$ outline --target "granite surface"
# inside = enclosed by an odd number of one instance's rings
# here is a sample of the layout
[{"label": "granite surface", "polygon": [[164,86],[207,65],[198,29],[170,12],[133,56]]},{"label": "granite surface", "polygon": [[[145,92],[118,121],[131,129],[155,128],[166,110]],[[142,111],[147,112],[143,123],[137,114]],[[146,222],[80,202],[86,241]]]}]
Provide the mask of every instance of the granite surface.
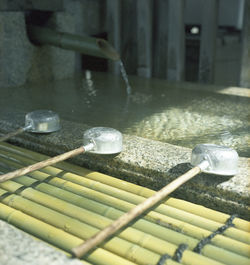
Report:
[{"label": "granite surface", "polygon": [[[70,161],[81,166],[94,170],[144,186],[157,190],[166,185],[180,175],[186,172],[190,167],[189,163],[191,154],[191,149],[138,137],[127,135],[123,135],[123,151],[117,155],[99,155],[88,153],[80,155],[69,160]],[[250,158],[239,157],[239,173],[233,177],[223,176],[218,176],[204,173],[200,174],[176,190],[172,195],[177,197],[215,209],[219,211],[231,214],[236,214],[245,219],[249,219],[249,176]],[[57,132],[49,134],[34,134],[26,132],[9,140],[11,143],[52,156],[62,153],[81,146],[83,142],[82,137],[84,131],[89,128],[87,125],[62,120],[62,129]],[[10,113],[1,118],[0,123],[0,133],[5,133],[13,130],[23,123],[25,113]]]},{"label": "granite surface", "polygon": [[67,256],[62,252],[57,251],[56,249],[51,247],[47,244],[41,241],[35,239],[29,235],[22,231],[0,220],[0,232],[1,238],[4,238],[4,240],[0,240],[0,264],[9,265],[42,265],[46,264],[55,265],[82,265],[87,264],[77,259],[73,259]]}]

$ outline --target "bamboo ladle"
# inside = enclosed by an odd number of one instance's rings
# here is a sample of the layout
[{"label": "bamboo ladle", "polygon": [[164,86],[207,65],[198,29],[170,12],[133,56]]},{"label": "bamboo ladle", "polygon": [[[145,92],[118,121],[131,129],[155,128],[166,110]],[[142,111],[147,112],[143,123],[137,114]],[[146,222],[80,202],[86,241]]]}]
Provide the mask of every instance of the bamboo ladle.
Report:
[{"label": "bamboo ladle", "polygon": [[189,180],[198,174],[202,172],[221,175],[235,175],[237,172],[238,155],[236,151],[232,149],[227,147],[210,144],[200,144],[195,147],[192,152],[191,159],[191,165],[196,167],[191,169],[187,172],[176,179],[169,184],[164,187],[153,195],[126,213],[116,220],[110,225],[105,228],[87,240],[82,244],[72,249],[73,255],[79,258],[83,256],[88,252],[101,243],[106,239],[140,215],[155,205],[176,189]]},{"label": "bamboo ladle", "polygon": [[83,143],[84,145],[78,148],[60,155],[45,160],[26,167],[10,172],[0,176],[0,182],[3,182],[13,178],[27,174],[31,172],[67,159],[69,158],[85,152],[89,152],[97,154],[113,154],[118,153],[122,151],[122,134],[118,131],[112,128],[102,127],[96,127],[85,131],[83,138]]},{"label": "bamboo ladle", "polygon": [[47,133],[54,132],[60,129],[61,128],[60,124],[60,120],[58,114],[50,110],[35,110],[37,111],[30,112],[25,115],[25,126],[20,128],[13,132],[11,132],[1,137],[0,138],[0,142],[6,141],[10,138],[20,134],[26,131],[36,133]]}]

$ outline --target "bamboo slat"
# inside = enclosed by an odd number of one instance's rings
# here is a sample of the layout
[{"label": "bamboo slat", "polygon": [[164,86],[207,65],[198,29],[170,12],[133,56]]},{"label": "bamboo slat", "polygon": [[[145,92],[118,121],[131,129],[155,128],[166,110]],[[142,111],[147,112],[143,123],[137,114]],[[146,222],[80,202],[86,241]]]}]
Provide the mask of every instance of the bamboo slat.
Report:
[{"label": "bamboo slat", "polygon": [[[60,201],[58,202],[56,198],[51,197],[47,198],[45,194],[37,194],[38,192],[31,189],[32,188],[27,188],[21,192],[21,195],[32,200],[44,205],[48,206],[58,211],[62,211],[65,213],[66,209],[69,216],[72,216],[72,209],[75,205],[65,205],[65,202]],[[205,255],[210,252],[209,256],[214,259],[221,261],[226,262],[226,264],[234,264],[235,261],[240,262],[241,258],[239,256],[219,248],[209,245],[207,245],[204,249],[202,253]],[[167,240],[169,237],[173,238],[177,237],[178,243],[185,242],[193,249],[198,242],[199,241],[186,238],[181,234],[176,232],[174,233],[168,233],[167,229],[165,228],[160,232],[165,234]],[[130,231],[125,230],[120,236],[136,243],[138,243],[145,247],[145,235],[137,235],[138,231]],[[85,212],[84,211],[83,215],[81,220],[90,224],[98,223],[96,227],[102,228],[108,225],[112,221],[107,222],[104,218],[104,224],[103,222],[103,218],[94,216],[87,218],[90,215]],[[147,242],[146,246],[151,249],[156,246],[158,250],[160,244],[163,248],[162,251],[171,249],[170,246],[166,246],[163,242],[160,243],[155,240],[151,238],[151,244],[147,237]],[[9,182],[2,183],[1,187],[13,192],[21,186],[13,181],[7,181]],[[55,187],[51,187],[46,183],[42,183],[37,186],[40,190],[46,192],[51,191],[50,194],[56,196],[57,193]],[[31,185],[37,180],[24,176],[17,179],[17,181],[26,185],[27,186]],[[67,193],[58,189],[62,199],[64,199],[67,197],[71,200],[76,196],[72,193],[67,196],[66,197]],[[81,211],[80,209],[75,209],[75,213],[73,216],[79,218]],[[145,229],[144,231],[150,230],[154,232],[154,227],[152,224],[151,227]],[[246,255],[249,250],[246,246],[244,254]],[[77,198],[78,201],[82,203],[83,202],[81,198]],[[198,262],[204,264],[197,257]],[[91,206],[92,212],[94,209],[93,204]],[[104,208],[101,204],[99,208]],[[174,250],[172,246],[172,252],[174,252]],[[155,248],[154,251],[158,252]],[[163,254],[161,251],[159,254]],[[169,253],[169,255],[173,254],[173,253]],[[244,263],[244,257],[243,259],[243,265]],[[208,264],[211,264],[210,260]]]},{"label": "bamboo slat", "polygon": [[[6,204],[36,218],[44,221],[54,226],[62,229],[69,233],[82,238],[87,238],[91,236],[91,234],[95,233],[96,229],[91,226],[59,213],[46,207],[42,206],[39,204],[23,198],[20,196],[15,195],[11,195],[6,198],[2,201]],[[101,246],[114,253],[122,255],[122,256],[139,264],[156,264],[160,257],[154,253],[144,248],[140,248],[135,244],[132,245],[127,242],[116,237],[114,237],[103,245]],[[185,265],[191,263],[195,265],[199,264],[217,265],[222,264],[213,260],[197,254],[190,251],[186,251],[182,259]],[[159,253],[159,247],[161,250],[161,255],[166,254],[172,247],[172,251],[170,251],[169,255],[173,255],[177,247],[165,242],[161,240],[156,243],[154,239],[151,245],[158,243],[155,247]],[[138,241],[144,240],[143,244],[149,245],[149,237],[145,238],[145,234],[138,239]],[[136,239],[138,232],[134,229],[134,235],[131,234],[130,237],[134,236]],[[44,201],[54,199],[41,196]],[[6,191],[0,189],[0,194]],[[14,189],[18,187],[13,183],[15,187]]]},{"label": "bamboo slat", "polygon": [[[39,204],[26,199],[14,194],[13,194],[3,199],[2,202],[11,207],[21,211],[26,214],[60,229],[72,235],[85,240],[95,234],[99,229],[75,219],[62,214],[54,210],[48,208]],[[160,256],[146,249],[140,247],[125,240],[121,239],[117,237],[114,237],[101,246],[103,248],[132,262],[139,264],[156,264],[160,257]],[[0,189],[0,195],[7,191]]]},{"label": "bamboo slat", "polygon": [[[96,231],[105,227],[124,213],[153,194],[154,191],[97,172],[93,172],[68,163],[62,162],[39,171],[32,172],[27,176],[18,177],[13,181],[2,182],[0,187],[13,193],[24,185],[28,187],[20,190],[21,197],[16,195],[10,195],[6,197],[2,201],[40,219],[54,226],[65,230],[82,239],[87,239]],[[248,230],[250,223],[239,218],[234,219],[235,228],[228,228],[223,235],[217,235],[212,239],[211,244],[207,244],[202,250],[202,256],[191,251],[201,239],[208,236],[214,231],[223,225],[229,216],[197,205],[173,198],[168,198],[165,203],[159,206],[104,244],[109,251],[139,264],[146,264],[151,258],[154,263],[168,250],[170,256],[173,256],[178,246],[182,243],[188,243],[189,250],[184,251],[182,260],[184,264],[249,264],[250,246],[246,244],[250,241]],[[46,159],[46,156],[5,143],[0,143],[0,171],[4,172],[22,167],[40,160]],[[43,210],[39,212],[37,206],[42,206]],[[81,227],[85,227],[84,231],[79,233]],[[69,227],[64,225],[73,222]],[[190,209],[184,209],[188,205]],[[31,207],[23,206],[27,204]]]},{"label": "bamboo slat", "polygon": [[[83,240],[77,237],[71,235],[67,233],[60,229],[58,229],[35,218],[25,214],[4,204],[0,203],[0,218],[17,227],[45,241],[46,241],[67,252],[70,252],[71,248],[83,242]],[[86,257],[87,261],[102,265],[118,264],[121,265],[135,265],[135,263],[131,262],[105,250],[98,248]]]},{"label": "bamboo slat", "polygon": [[[80,220],[84,222],[99,228],[102,229],[111,223],[111,220],[104,217],[96,214],[96,215],[91,212],[75,206],[74,204],[70,204],[63,201],[47,195],[38,191],[35,191],[30,188],[28,188],[20,193],[23,197],[28,198],[50,208],[58,211]],[[148,234],[142,233],[134,229],[128,228],[120,234],[119,233],[119,237],[123,238],[146,248],[162,255],[167,251],[169,255],[173,255],[177,247],[166,243],[165,241],[157,239],[157,237],[149,236]],[[163,229],[163,231],[167,237],[173,236],[171,237],[179,236],[180,243],[185,242],[189,244],[194,247],[198,242],[195,240],[189,240],[179,233],[168,233],[168,231]],[[0,185],[7,189],[6,190],[14,192],[14,191],[22,186],[14,182],[10,182]],[[225,254],[224,250],[209,246],[208,248],[213,255],[210,257],[215,259],[217,255],[221,257]],[[202,264],[202,260],[198,257],[194,258]],[[234,256],[232,255],[229,262]],[[43,188],[46,190],[48,186]],[[150,226],[153,230],[154,226]],[[211,261],[208,262],[211,264]],[[235,256],[237,258],[239,256]]]},{"label": "bamboo slat", "polygon": [[[169,223],[177,225],[177,230],[179,226],[186,234],[187,234],[197,238],[201,240],[201,236],[208,236],[209,232],[205,230],[214,231],[219,228],[221,225],[217,223],[179,210],[172,207],[168,209],[169,206],[161,205],[157,208],[153,210],[158,212],[152,212],[148,214],[148,220],[152,221],[157,220],[157,222]],[[90,199],[93,199],[106,204],[110,206],[115,207],[123,211],[127,211],[134,207],[135,203],[139,203],[137,201],[133,204],[129,203],[122,198],[115,198],[112,196],[106,195],[101,192],[97,192],[93,190],[94,182],[90,180],[87,180],[87,185],[84,178],[71,173],[64,173],[63,175],[61,170],[54,167],[48,167],[42,170],[54,176],[60,175],[64,179],[92,187],[89,189],[84,186],[79,187],[70,182],[65,182],[63,189],[68,190],[80,195],[86,196]],[[231,236],[233,239],[240,240],[244,243],[250,243],[250,239],[249,234],[243,231],[233,228],[229,228],[224,235]],[[224,247],[228,246],[230,248],[238,244],[233,241],[232,242],[227,238],[227,244],[224,243],[223,236],[218,236],[214,239],[214,243],[218,242]],[[12,165],[16,167],[21,166],[12,162],[4,161],[9,164],[12,163]],[[205,229],[197,227],[202,222]],[[110,193],[112,192],[114,193],[118,191],[113,188]],[[55,179],[50,181],[51,183],[55,181]],[[103,185],[100,186],[105,191]],[[106,189],[110,188],[106,184]],[[23,163],[24,159],[18,158],[21,159]],[[160,207],[161,209],[157,211]],[[119,192],[122,194],[122,191]]]},{"label": "bamboo slat", "polygon": [[[147,198],[151,196],[156,192],[152,190],[132,183],[131,183],[109,176],[98,172],[94,172],[84,168],[66,162],[62,162],[55,165],[57,168],[70,171],[84,177],[107,185],[113,187],[129,192],[132,195],[127,197],[132,197],[135,195],[141,196]],[[174,198],[167,198],[165,204],[194,214],[219,223],[224,224],[229,217],[229,215],[210,209],[200,205],[195,204],[182,200]],[[48,158],[48,156],[41,154],[19,147],[11,145],[7,143],[0,143],[0,150],[5,150],[13,154],[19,154],[24,158],[33,159],[30,162],[34,160],[36,161],[40,161]],[[239,218],[235,218],[234,223],[236,228],[250,233],[250,223],[245,220]]]}]

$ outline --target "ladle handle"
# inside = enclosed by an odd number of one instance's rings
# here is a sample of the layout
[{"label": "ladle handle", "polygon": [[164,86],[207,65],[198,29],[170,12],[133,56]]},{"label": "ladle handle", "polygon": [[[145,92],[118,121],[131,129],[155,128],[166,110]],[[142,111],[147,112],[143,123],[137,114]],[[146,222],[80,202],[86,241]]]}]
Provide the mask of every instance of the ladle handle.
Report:
[{"label": "ladle handle", "polygon": [[40,169],[44,167],[49,166],[56,163],[67,159],[71,157],[75,156],[84,152],[86,147],[82,146],[78,148],[60,155],[56,156],[40,162],[34,164],[20,169],[14,171],[0,176],[0,183],[16,177],[24,175],[36,170]]},{"label": "ladle handle", "polygon": [[169,184],[164,187],[153,195],[132,209],[128,212],[124,214],[108,226],[87,240],[82,244],[72,249],[72,253],[79,258],[86,254],[89,251],[101,243],[110,236],[126,225],[134,219],[159,202],[176,189],[202,171],[198,165],[176,179]]},{"label": "ladle handle", "polygon": [[7,140],[12,137],[17,135],[20,134],[25,131],[26,128],[20,128],[15,131],[9,133],[1,137],[0,138],[0,142],[6,141]]}]

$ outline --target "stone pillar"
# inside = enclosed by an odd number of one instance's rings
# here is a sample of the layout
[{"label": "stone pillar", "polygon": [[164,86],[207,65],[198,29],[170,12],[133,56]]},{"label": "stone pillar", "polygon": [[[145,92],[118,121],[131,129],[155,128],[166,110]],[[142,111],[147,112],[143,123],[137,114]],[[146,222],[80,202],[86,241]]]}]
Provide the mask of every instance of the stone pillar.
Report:
[{"label": "stone pillar", "polygon": [[185,52],[185,37],[184,14],[184,10],[185,0],[169,0],[168,3],[169,7],[168,8],[168,44],[167,51],[168,57],[167,66],[168,64],[167,72],[167,76],[168,80],[173,81],[183,81],[184,79]]},{"label": "stone pillar", "polygon": [[215,58],[216,52],[216,42],[217,32],[218,10],[218,0],[203,0],[202,17],[201,41],[200,48],[199,72],[199,81],[203,83],[213,83],[214,81]]},{"label": "stone pillar", "polygon": [[21,85],[26,82],[26,77],[31,65],[30,59],[31,59],[33,48],[28,39],[26,34],[25,19],[23,12],[7,12],[3,11],[5,12],[0,12],[0,87],[8,87]]},{"label": "stone pillar", "polygon": [[153,30],[153,48],[152,46],[153,52],[153,56],[152,60],[153,68],[153,76],[166,79],[167,77],[167,58],[168,36],[168,1],[164,0],[158,0],[154,2],[154,25],[156,25]]},{"label": "stone pillar", "polygon": [[[109,43],[113,46],[118,53],[120,53],[121,49],[121,0],[117,0],[115,1],[111,0],[107,0],[107,19],[108,39]],[[109,60],[108,63],[109,72],[116,74],[120,74],[120,66],[119,62],[116,62]]]},{"label": "stone pillar", "polygon": [[243,27],[242,42],[243,40],[242,49],[242,58],[241,69],[240,82],[240,86],[250,88],[250,16],[250,1],[246,0],[245,3],[245,7],[244,18]]},{"label": "stone pillar", "polygon": [[147,77],[147,78],[151,77],[152,73],[152,30],[153,15],[152,8],[153,4],[152,0],[137,0],[137,42],[138,46],[137,71],[138,76]]}]

